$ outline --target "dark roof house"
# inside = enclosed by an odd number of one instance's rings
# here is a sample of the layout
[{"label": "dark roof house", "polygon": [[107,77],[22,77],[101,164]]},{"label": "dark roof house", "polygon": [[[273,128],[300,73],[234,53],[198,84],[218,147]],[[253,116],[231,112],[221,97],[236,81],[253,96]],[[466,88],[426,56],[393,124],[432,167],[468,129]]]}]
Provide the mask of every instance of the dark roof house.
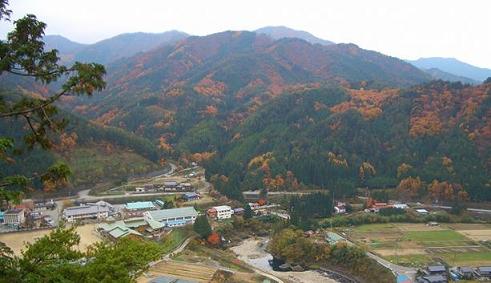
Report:
[{"label": "dark roof house", "polygon": [[440,264],[436,265],[431,265],[427,267],[428,272],[431,274],[447,273],[446,272],[446,267]]}]

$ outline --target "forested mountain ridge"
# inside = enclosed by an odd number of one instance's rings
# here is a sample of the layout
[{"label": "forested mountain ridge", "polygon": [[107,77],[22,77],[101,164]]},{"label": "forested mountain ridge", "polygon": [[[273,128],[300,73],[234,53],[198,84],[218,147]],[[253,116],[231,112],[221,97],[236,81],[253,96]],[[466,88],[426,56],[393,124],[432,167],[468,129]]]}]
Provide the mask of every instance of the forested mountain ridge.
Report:
[{"label": "forested mountain ridge", "polygon": [[361,81],[366,87],[407,86],[429,80],[429,76],[416,68],[398,59],[375,52],[362,49],[353,44],[341,44],[325,46],[311,44],[303,40],[293,38],[273,40],[267,36],[251,32],[229,31],[202,37],[191,36],[175,45],[169,45],[108,65],[107,89],[100,95],[91,99],[67,101],[69,107],[99,123],[120,127],[155,140],[162,139],[171,144],[177,144],[182,137],[197,131],[203,123],[210,125],[214,121],[228,128],[236,127],[260,106],[285,92],[296,89],[317,88],[322,84],[331,83],[347,85],[359,85]]},{"label": "forested mountain ridge", "polygon": [[241,190],[266,187],[271,190],[294,189],[304,186],[332,189],[339,195],[350,195],[356,187],[391,188],[407,184],[418,184],[416,192],[409,193],[409,198],[428,197],[428,186],[436,181],[454,185],[455,192],[466,192],[472,199],[491,199],[490,184],[490,83],[474,86],[438,81],[429,82],[430,77],[419,69],[399,59],[362,49],[353,44],[335,44],[324,46],[295,38],[274,40],[267,36],[251,32],[229,31],[202,37],[191,36],[173,45],[166,45],[107,65],[107,89],[92,98],[65,97],[62,104],[66,109],[86,118],[99,127],[119,128],[146,139],[158,148],[158,155],[183,161],[203,161],[210,179],[222,193],[239,199]]},{"label": "forested mountain ridge", "polygon": [[[357,90],[334,87],[285,94],[266,104],[230,134],[230,142],[207,163],[209,177],[214,180],[218,189],[235,197],[240,197],[239,190],[267,187],[271,190],[295,189],[300,183],[334,190],[337,195],[350,195],[356,187],[383,188],[400,188],[401,194],[410,199],[430,198],[451,201],[456,201],[458,192],[465,191],[472,200],[491,200],[491,83],[475,86],[437,81],[405,90],[387,89],[379,91],[369,90]],[[439,190],[441,183],[451,187],[449,195],[442,196]]]}]

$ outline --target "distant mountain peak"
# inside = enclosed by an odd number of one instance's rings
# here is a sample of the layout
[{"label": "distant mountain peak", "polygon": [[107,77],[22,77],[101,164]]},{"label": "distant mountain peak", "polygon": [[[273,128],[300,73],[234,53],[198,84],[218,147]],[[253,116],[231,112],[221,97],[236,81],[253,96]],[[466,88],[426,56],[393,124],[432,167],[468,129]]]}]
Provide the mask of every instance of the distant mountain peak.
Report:
[{"label": "distant mountain peak", "polygon": [[79,43],[71,40],[61,35],[47,35],[43,37],[43,40],[45,44],[45,48],[49,50],[53,49],[57,49],[58,50],[62,53],[72,53],[77,51],[85,47],[87,45],[85,44]]},{"label": "distant mountain peak", "polygon": [[294,29],[284,26],[265,26],[267,27],[260,28],[254,31],[259,34],[265,34],[276,40],[284,38],[298,38],[306,41],[312,44],[330,45],[335,43],[330,41],[323,39],[317,37],[308,32]]},{"label": "distant mountain peak", "polygon": [[422,58],[415,60],[408,60],[408,62],[421,69],[438,69],[444,72],[455,75],[460,77],[464,77],[469,78],[476,81],[482,82],[487,78],[491,76],[491,69],[483,68],[472,65],[461,61],[455,58],[431,57],[426,58]]}]

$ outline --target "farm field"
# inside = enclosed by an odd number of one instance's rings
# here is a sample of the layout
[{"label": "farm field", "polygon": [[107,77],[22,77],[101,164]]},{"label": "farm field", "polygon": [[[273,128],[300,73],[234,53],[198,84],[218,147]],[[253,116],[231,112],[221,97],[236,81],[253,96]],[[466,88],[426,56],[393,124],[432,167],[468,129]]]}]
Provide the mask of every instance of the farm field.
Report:
[{"label": "farm field", "polygon": [[402,265],[420,267],[432,262],[443,261],[450,265],[464,265],[475,266],[491,264],[491,226],[486,224],[442,224],[438,226],[429,226],[425,224],[385,223],[379,224],[362,225],[354,228],[343,229],[339,231],[347,236],[350,240],[387,259],[394,263]]},{"label": "farm field", "polygon": [[[37,239],[49,234],[51,230],[48,229],[44,230],[39,230],[22,232],[6,233],[0,234],[0,242],[4,243],[13,250],[14,254],[19,255],[21,254],[21,250],[25,248],[26,242],[33,243]],[[98,233],[95,230],[95,224],[88,224],[76,227],[76,231],[80,236],[80,242],[78,246],[78,250],[85,251],[87,247],[101,240]]]}]

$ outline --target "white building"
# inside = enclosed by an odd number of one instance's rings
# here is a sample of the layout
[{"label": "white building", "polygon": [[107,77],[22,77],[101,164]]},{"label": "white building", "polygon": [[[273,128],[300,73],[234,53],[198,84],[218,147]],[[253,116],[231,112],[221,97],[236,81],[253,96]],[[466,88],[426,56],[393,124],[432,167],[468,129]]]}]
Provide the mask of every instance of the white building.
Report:
[{"label": "white building", "polygon": [[399,209],[407,209],[408,207],[408,205],[407,204],[397,203],[398,204],[393,204],[393,207]]},{"label": "white building", "polygon": [[145,192],[145,188],[143,187],[136,187],[135,190],[135,192],[140,193],[144,193]]},{"label": "white building", "polygon": [[4,213],[4,223],[8,225],[15,225],[17,226],[23,224],[25,221],[25,216],[24,209],[10,209]]},{"label": "white building", "polygon": [[90,203],[82,205],[75,207],[70,207],[63,210],[63,218],[68,222],[73,222],[77,220],[88,219],[102,219],[107,218],[112,210],[112,206],[108,203],[103,201],[100,201],[96,203]]},{"label": "white building", "polygon": [[217,206],[213,207],[216,211],[216,218],[219,220],[224,219],[230,219],[233,213],[233,209],[229,206],[223,205],[221,206]]},{"label": "white building", "polygon": [[199,213],[192,207],[181,207],[183,208],[178,208],[157,210],[153,210],[144,212],[143,216],[146,221],[151,221],[151,220],[159,222],[164,224],[168,227],[173,227],[182,226],[194,223]]}]

